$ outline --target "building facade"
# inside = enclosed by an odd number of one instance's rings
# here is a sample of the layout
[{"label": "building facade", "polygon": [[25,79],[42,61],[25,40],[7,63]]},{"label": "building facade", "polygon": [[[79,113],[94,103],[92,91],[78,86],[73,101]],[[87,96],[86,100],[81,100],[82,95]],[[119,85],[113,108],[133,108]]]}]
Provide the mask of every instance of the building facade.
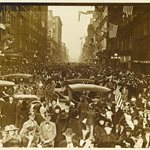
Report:
[{"label": "building facade", "polygon": [[47,16],[48,8],[47,6],[29,5],[23,5],[19,4],[9,5],[2,4],[1,7],[0,12],[1,16],[0,17],[1,23],[5,25],[5,30],[0,40],[3,46],[1,49],[6,55],[14,55],[14,54],[22,56],[26,58],[31,58],[35,56],[36,55],[40,56],[40,58],[44,57],[45,51],[47,47]]},{"label": "building facade", "polygon": [[57,62],[61,62],[66,60],[66,47],[62,41],[62,22],[60,17],[59,16],[55,16],[53,15],[53,11],[51,10],[49,10],[48,15],[48,31],[47,36],[48,34],[47,45],[47,55],[48,55],[50,59],[52,59]]},{"label": "building facade", "polygon": [[[115,18],[120,18],[120,22],[116,20],[116,23],[118,26],[117,36],[116,37],[112,39],[107,39],[109,40],[109,44],[108,45],[111,58],[115,54],[117,54],[117,57],[119,62],[122,67],[123,68],[128,69],[126,68],[131,69],[139,72],[148,73],[150,72],[150,52],[149,48],[150,48],[149,44],[150,40],[149,35],[150,37],[150,23],[149,18],[150,20],[150,15],[149,11],[150,9],[150,5],[140,4],[136,4],[132,5],[126,5],[128,6],[123,5],[115,6],[115,8],[119,7],[117,14],[117,15],[120,14],[120,16]],[[115,9],[109,11],[109,13],[110,17],[113,13],[115,14],[116,13]]]}]

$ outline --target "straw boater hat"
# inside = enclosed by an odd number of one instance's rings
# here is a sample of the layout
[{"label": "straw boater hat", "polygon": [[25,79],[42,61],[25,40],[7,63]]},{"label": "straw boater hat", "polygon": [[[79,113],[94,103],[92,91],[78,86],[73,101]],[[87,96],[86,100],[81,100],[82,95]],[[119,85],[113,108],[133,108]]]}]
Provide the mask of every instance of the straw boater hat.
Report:
[{"label": "straw boater hat", "polygon": [[19,129],[13,125],[7,125],[4,130],[5,132],[10,131],[14,131]]},{"label": "straw boater hat", "polygon": [[62,134],[65,136],[69,136],[73,137],[75,135],[72,130],[71,128],[67,128],[65,132]]}]

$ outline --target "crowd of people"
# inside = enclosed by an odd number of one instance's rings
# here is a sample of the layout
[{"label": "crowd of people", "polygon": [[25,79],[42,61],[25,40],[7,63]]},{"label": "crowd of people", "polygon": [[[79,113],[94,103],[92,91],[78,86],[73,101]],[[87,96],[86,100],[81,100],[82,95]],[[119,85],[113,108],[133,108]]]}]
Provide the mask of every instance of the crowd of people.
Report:
[{"label": "crowd of people", "polygon": [[[25,101],[21,99],[16,102],[13,95],[9,95],[6,103],[2,93],[0,100],[1,127],[0,142],[0,147],[81,147],[110,147],[139,148],[150,148],[150,76],[128,70],[124,70],[120,68],[116,68],[108,65],[106,66],[71,63],[66,64],[56,64],[46,65],[44,64],[19,66],[1,68],[1,75],[15,73],[31,73],[34,77],[34,82],[28,83],[20,82],[15,88],[15,93],[32,94],[37,95],[40,99],[41,104],[35,105],[30,105]],[[67,85],[66,79],[90,79],[94,80],[96,85],[108,87],[111,91],[104,94],[94,94],[89,92],[81,91],[78,95],[79,101],[76,102],[76,99],[64,102],[63,108],[54,90],[56,88],[61,88],[62,94],[67,95],[66,91]],[[118,105],[119,102],[116,101],[116,94],[117,92],[121,93],[121,101],[122,105]]]}]

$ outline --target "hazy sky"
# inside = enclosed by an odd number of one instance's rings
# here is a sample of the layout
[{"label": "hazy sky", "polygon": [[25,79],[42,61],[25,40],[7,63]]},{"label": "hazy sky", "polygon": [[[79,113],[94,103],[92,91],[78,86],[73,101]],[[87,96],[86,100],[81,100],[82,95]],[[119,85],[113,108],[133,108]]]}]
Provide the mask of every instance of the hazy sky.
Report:
[{"label": "hazy sky", "polygon": [[71,61],[78,61],[79,57],[81,53],[81,42],[80,38],[86,35],[87,35],[87,27],[90,22],[90,19],[92,15],[81,15],[79,23],[78,20],[78,11],[82,11],[86,12],[87,10],[91,10],[94,8],[90,6],[49,6],[49,10],[53,10],[53,15],[56,16],[60,16],[63,24],[62,29],[62,40],[66,45],[69,50],[69,56]]}]

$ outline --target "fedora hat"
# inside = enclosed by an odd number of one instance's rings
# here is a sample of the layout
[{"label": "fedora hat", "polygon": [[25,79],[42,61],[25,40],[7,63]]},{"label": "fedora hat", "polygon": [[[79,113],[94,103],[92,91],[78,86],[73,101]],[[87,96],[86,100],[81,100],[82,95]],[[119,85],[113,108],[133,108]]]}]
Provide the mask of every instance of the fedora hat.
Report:
[{"label": "fedora hat", "polygon": [[69,136],[73,137],[75,135],[72,130],[71,128],[67,128],[65,132],[62,134],[65,136]]},{"label": "fedora hat", "polygon": [[13,125],[9,125],[5,126],[4,132],[5,130],[5,132],[10,131],[14,131],[19,129]]}]

